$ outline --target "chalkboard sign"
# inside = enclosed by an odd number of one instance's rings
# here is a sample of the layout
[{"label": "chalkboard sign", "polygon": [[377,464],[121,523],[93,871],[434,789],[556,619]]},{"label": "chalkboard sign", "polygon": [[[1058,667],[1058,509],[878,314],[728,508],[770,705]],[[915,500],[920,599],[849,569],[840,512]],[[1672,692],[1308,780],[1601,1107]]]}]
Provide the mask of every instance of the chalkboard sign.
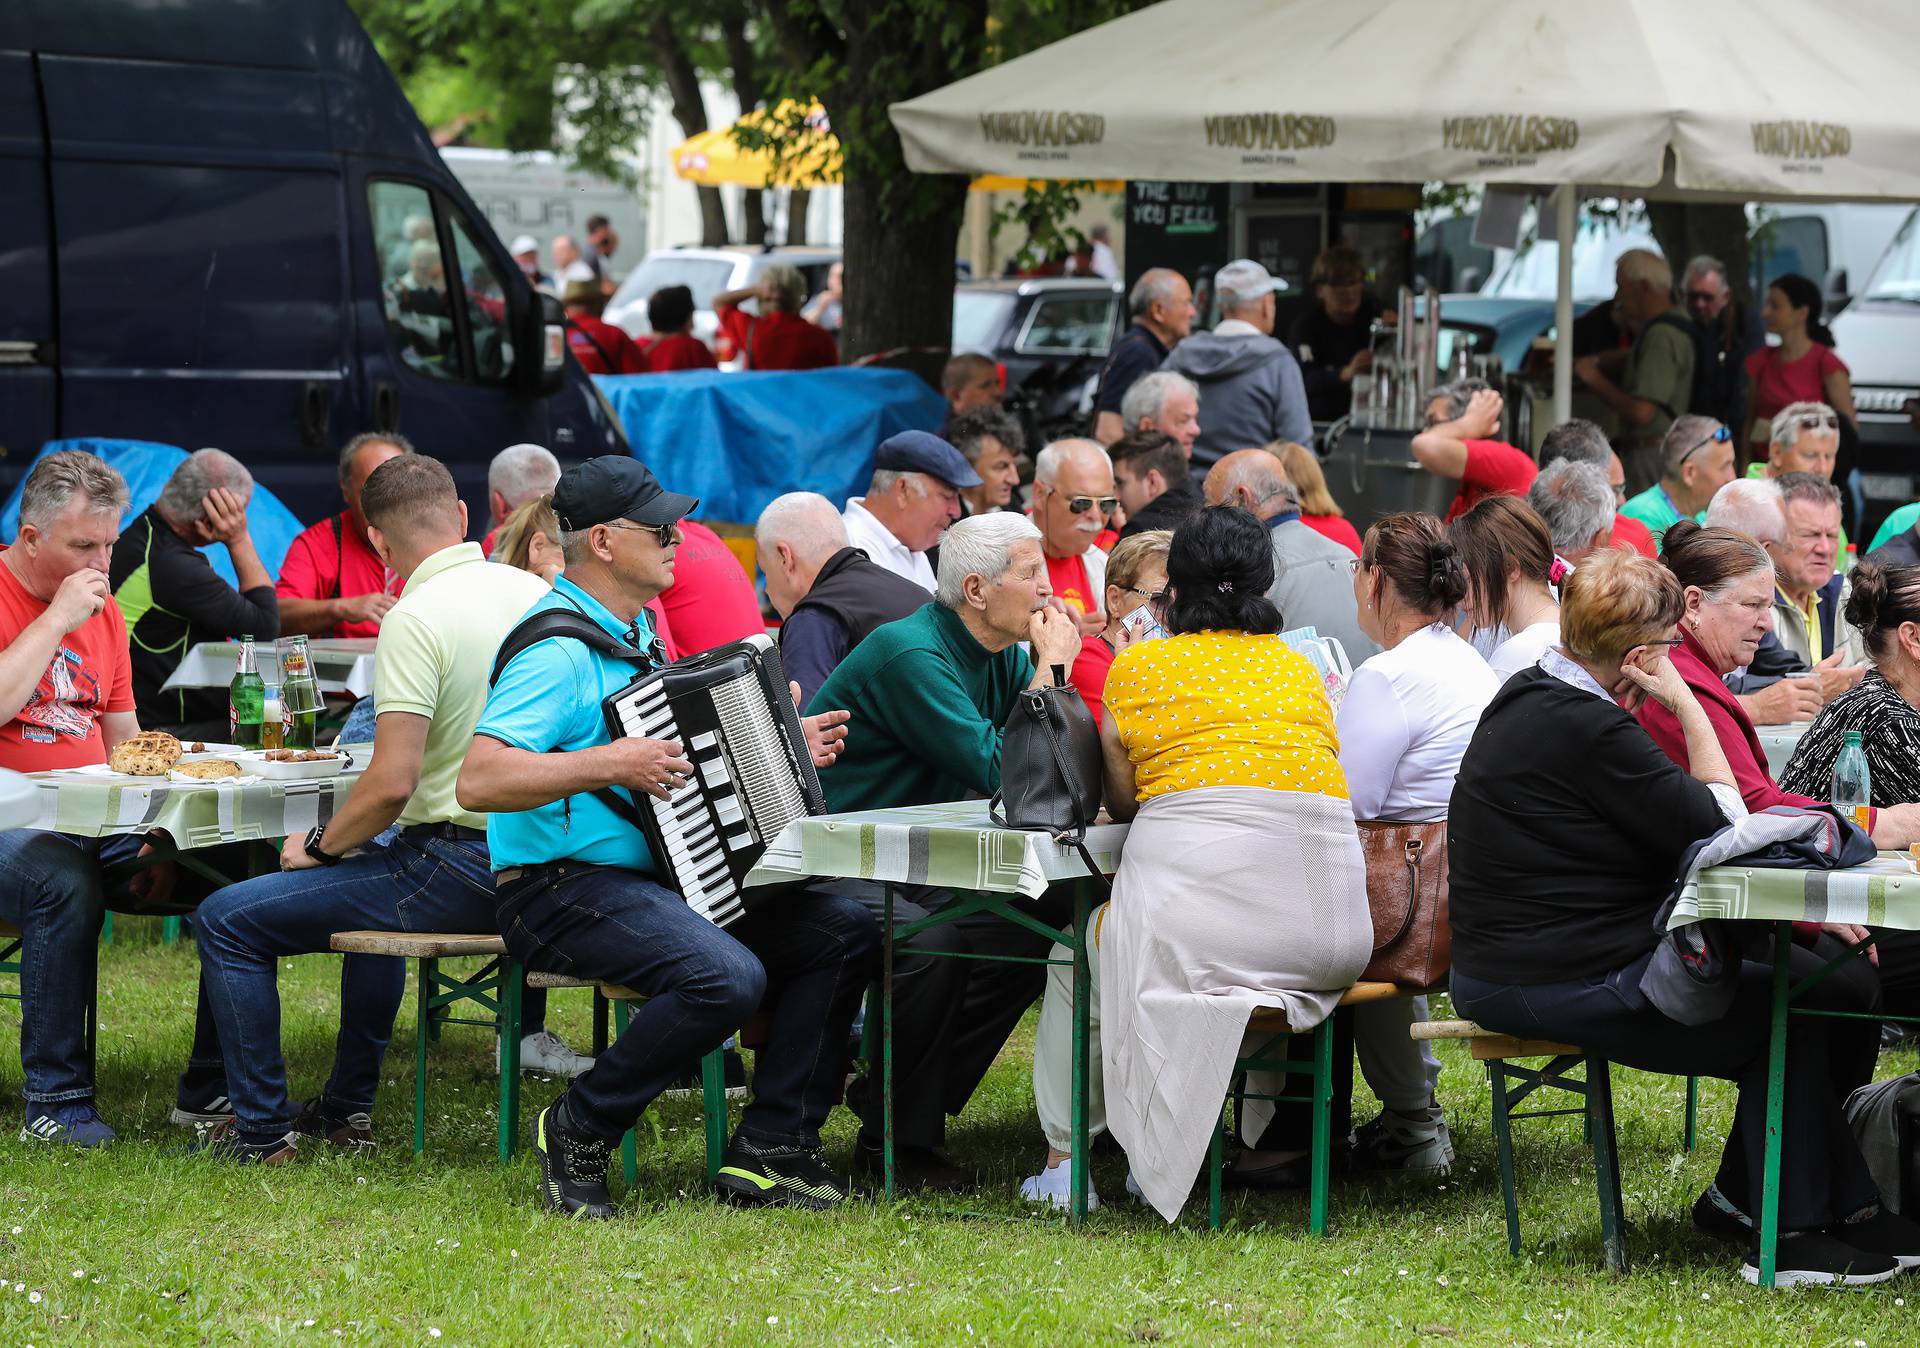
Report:
[{"label": "chalkboard sign", "polygon": [[1229,260],[1230,187],[1226,184],[1129,180],[1127,185],[1126,278],[1129,289],[1142,273],[1154,267],[1171,267],[1194,283]]}]

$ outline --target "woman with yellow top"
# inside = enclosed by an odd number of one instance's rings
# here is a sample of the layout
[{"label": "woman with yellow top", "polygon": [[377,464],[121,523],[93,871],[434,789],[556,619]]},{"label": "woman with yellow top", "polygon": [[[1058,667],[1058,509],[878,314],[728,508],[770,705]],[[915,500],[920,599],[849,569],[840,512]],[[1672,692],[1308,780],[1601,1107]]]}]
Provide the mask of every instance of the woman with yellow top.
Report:
[{"label": "woman with yellow top", "polygon": [[1108,809],[1115,819],[1134,821],[1100,935],[1103,1074],[1109,1124],[1130,1157],[1133,1185],[1169,1222],[1177,1217],[1203,1162],[1249,1016],[1258,1007],[1282,1007],[1296,1031],[1317,1026],[1364,968],[1373,946],[1363,863],[1325,687],[1310,662],[1277,638],[1282,616],[1265,597],[1275,574],[1266,528],[1247,511],[1216,506],[1177,529],[1169,556],[1168,638],[1134,645],[1118,657],[1109,679],[1102,736]]}]

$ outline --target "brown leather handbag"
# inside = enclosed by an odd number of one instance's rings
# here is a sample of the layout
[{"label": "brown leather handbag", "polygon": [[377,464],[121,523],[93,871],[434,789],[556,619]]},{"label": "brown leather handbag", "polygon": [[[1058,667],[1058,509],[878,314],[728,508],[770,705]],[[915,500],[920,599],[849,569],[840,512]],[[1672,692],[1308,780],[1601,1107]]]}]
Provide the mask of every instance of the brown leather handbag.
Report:
[{"label": "brown leather handbag", "polygon": [[1423,990],[1444,986],[1450,971],[1451,934],[1448,915],[1448,842],[1446,820],[1418,823],[1363,821],[1357,825],[1365,858],[1368,896],[1374,930],[1373,955],[1361,978]]}]

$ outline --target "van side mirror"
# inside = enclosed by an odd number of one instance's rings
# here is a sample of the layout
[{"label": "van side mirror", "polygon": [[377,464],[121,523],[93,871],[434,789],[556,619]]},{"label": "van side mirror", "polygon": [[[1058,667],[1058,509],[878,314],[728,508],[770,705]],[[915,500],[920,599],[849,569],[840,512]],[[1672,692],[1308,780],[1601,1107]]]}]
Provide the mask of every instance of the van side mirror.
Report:
[{"label": "van side mirror", "polygon": [[1831,269],[1826,277],[1824,289],[1826,296],[1832,299],[1843,299],[1850,294],[1848,270],[1844,267]]},{"label": "van side mirror", "polygon": [[529,354],[525,369],[515,369],[528,391],[539,396],[551,395],[562,388],[567,351],[565,310],[557,297],[537,290],[533,295],[534,303],[525,307],[527,330],[515,349]]}]

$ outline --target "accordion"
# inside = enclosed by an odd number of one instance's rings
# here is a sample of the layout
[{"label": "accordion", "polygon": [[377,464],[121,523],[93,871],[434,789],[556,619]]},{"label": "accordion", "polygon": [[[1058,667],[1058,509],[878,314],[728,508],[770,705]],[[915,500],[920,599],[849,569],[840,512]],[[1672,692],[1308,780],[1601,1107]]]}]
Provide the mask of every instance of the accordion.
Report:
[{"label": "accordion", "polygon": [[665,879],[701,915],[722,928],[747,911],[742,881],[768,845],[791,820],[825,813],[824,797],[774,640],[763,634],[650,671],[602,702],[611,736],[678,740],[694,771],[668,801],[643,792],[634,792],[643,834]]}]

